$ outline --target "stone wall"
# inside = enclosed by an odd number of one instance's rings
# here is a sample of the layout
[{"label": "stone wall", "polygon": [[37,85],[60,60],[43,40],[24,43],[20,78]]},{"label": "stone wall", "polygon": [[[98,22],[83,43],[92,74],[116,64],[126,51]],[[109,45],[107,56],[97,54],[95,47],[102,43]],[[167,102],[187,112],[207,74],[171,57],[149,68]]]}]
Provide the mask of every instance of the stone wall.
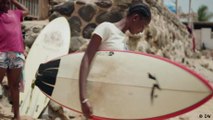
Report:
[{"label": "stone wall", "polygon": [[192,44],[192,40],[184,25],[181,23],[175,15],[167,10],[162,4],[160,0],[69,0],[53,6],[50,12],[51,14],[49,18],[50,21],[56,18],[61,16],[65,16],[70,23],[71,33],[72,34],[70,51],[73,52],[79,50],[79,49],[84,50],[91,36],[92,31],[94,30],[97,25],[104,21],[116,22],[124,17],[129,5],[133,2],[143,2],[149,6],[151,10],[152,14],[152,20],[150,24],[144,31],[142,35],[137,35],[129,36],[129,40],[128,43],[130,50],[146,52],[147,53],[155,54],[177,61],[181,62],[184,57],[193,57],[194,55],[191,48]]}]

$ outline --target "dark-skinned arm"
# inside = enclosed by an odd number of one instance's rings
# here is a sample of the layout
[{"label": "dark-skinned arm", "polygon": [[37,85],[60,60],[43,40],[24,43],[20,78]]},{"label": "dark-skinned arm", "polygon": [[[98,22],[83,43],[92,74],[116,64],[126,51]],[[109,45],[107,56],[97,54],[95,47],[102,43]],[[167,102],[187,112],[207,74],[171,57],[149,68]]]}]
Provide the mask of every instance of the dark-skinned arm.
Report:
[{"label": "dark-skinned arm", "polygon": [[102,40],[101,37],[95,34],[92,37],[92,38],[85,53],[81,62],[80,70],[79,81],[79,85],[80,99],[82,111],[85,117],[87,118],[91,118],[92,113],[92,109],[87,98],[87,90],[86,92],[87,84],[87,78],[90,70],[90,66],[93,59],[97,51],[98,50]]},{"label": "dark-skinned arm", "polygon": [[22,4],[16,0],[11,0],[11,1],[16,7],[17,8],[20,10],[22,10],[23,14],[23,16],[25,16],[29,14],[29,10]]}]

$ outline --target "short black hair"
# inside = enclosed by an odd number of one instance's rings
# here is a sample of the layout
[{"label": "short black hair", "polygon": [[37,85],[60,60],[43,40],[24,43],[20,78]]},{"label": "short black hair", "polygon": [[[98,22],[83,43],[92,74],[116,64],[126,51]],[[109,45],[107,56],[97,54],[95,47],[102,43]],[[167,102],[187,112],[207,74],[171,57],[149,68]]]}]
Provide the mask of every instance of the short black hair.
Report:
[{"label": "short black hair", "polygon": [[150,8],[146,5],[142,3],[137,3],[139,4],[134,4],[130,5],[130,6],[128,10],[127,16],[130,16],[136,13],[137,14],[138,14],[145,19],[149,21],[151,20],[151,13]]}]

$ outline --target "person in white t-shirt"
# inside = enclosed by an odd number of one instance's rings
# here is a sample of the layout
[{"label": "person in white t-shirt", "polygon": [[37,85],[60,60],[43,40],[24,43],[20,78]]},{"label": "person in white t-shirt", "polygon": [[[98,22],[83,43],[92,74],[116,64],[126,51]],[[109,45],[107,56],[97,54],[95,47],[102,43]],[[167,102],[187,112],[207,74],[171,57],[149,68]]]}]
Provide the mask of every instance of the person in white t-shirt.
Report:
[{"label": "person in white t-shirt", "polygon": [[150,23],[151,19],[151,13],[149,7],[144,4],[140,3],[138,4],[134,4],[129,7],[128,11],[127,16],[118,22],[114,23],[106,22],[104,22],[97,26],[93,33],[89,44],[81,62],[79,80],[79,88],[80,96],[81,108],[83,113],[86,118],[91,118],[92,116],[92,110],[87,98],[86,91],[87,78],[89,73],[89,69],[92,61],[95,55],[98,50],[128,50],[127,46],[125,41],[127,37],[125,33],[128,31],[132,34],[136,34],[142,32],[143,32],[144,28]]}]

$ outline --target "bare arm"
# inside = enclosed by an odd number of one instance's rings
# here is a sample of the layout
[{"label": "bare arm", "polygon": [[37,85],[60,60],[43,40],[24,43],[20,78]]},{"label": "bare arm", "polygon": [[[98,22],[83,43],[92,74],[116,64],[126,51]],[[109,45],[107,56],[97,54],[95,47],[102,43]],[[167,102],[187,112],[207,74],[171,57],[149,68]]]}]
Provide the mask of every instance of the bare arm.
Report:
[{"label": "bare arm", "polygon": [[80,99],[82,111],[83,112],[85,117],[90,118],[92,113],[89,103],[87,100],[86,90],[87,84],[87,79],[89,72],[91,63],[98,49],[101,44],[101,37],[95,34],[92,37],[92,38],[88,46],[87,50],[86,50],[82,60],[80,68],[79,85]]},{"label": "bare arm", "polygon": [[29,10],[22,4],[16,0],[11,0],[12,3],[19,9],[23,11],[23,15],[25,16],[29,14]]}]

